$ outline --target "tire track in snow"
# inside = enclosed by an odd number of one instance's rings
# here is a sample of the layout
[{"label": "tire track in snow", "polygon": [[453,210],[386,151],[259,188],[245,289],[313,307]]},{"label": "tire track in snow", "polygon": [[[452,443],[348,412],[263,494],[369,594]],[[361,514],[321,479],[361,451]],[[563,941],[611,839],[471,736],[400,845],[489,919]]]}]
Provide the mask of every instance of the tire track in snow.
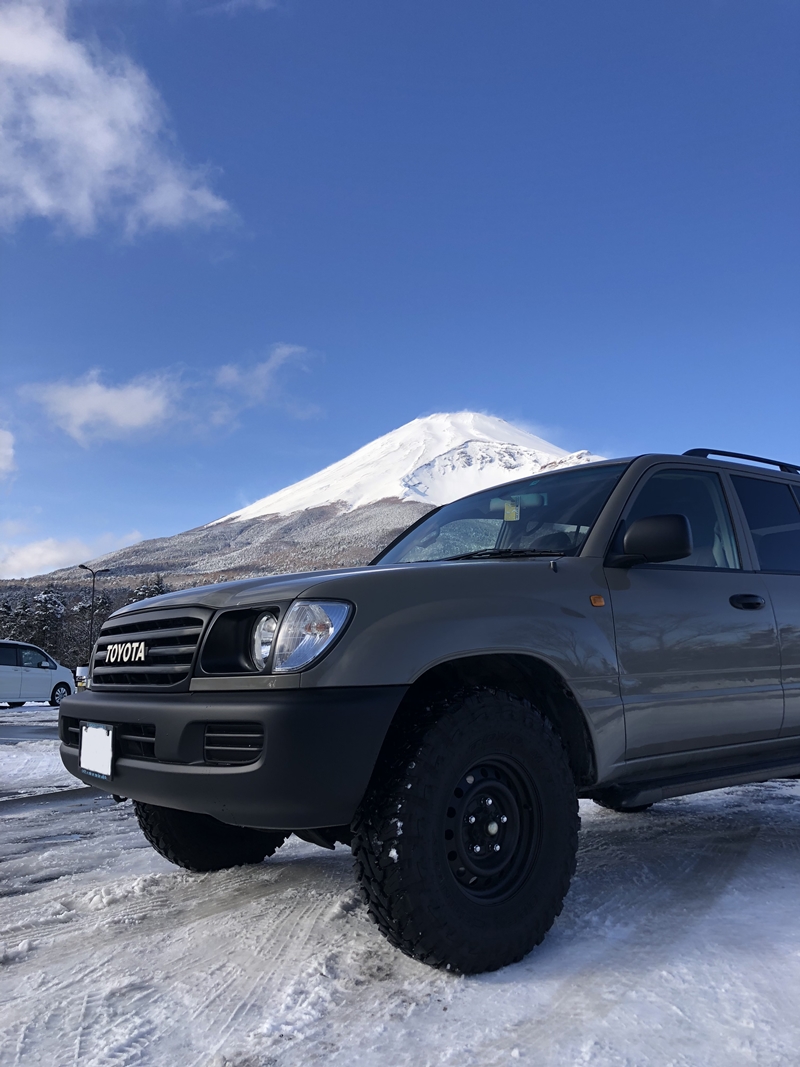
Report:
[{"label": "tire track in snow", "polygon": [[[33,1045],[54,1048],[68,1034],[81,1033],[76,1054],[67,1059],[58,1051],[52,1065],[127,1063],[132,1055],[139,1056],[143,1033],[153,1030],[152,1048],[171,1045],[165,1024],[165,990],[139,991],[138,1017],[114,1016],[114,1028],[128,1031],[116,1041],[114,1054],[97,1052],[92,1041],[100,1019],[109,1017],[104,998],[115,996],[115,980],[137,954],[152,961],[156,955],[173,982],[184,985],[180,995],[198,1029],[193,1046],[205,1050],[239,1029],[263,1022],[265,984],[279,985],[286,973],[315,950],[321,934],[320,920],[330,909],[334,894],[350,881],[349,856],[337,856],[335,866],[290,855],[285,862],[200,876],[176,872],[116,881],[60,900],[72,910],[65,923],[62,914],[48,918],[50,942],[46,947],[49,977],[42,982],[37,998],[59,1006],[37,1019],[35,1009],[15,1026],[0,1031],[0,1056],[26,1032]],[[35,926],[38,917],[31,913],[12,924],[18,930]],[[107,991],[80,1002],[87,982]],[[92,964],[76,965],[81,943],[86,943]],[[176,1043],[186,1055],[185,1037]]]},{"label": "tire track in snow", "polygon": [[[242,1066],[420,1067],[429,1064],[487,1067],[509,1062],[513,1047],[539,1067],[560,1064],[625,1062],[625,1044],[600,1048],[590,1043],[624,1012],[651,1010],[640,989],[666,981],[659,974],[693,949],[693,937],[733,887],[757,893],[771,880],[796,883],[800,814],[797,787],[782,783],[700,800],[673,802],[639,818],[595,813],[584,822],[578,875],[564,913],[544,945],[520,965],[479,979],[451,979],[391,950],[357,908],[347,853],[330,854],[293,842],[265,865],[200,876],[174,871],[141,846],[119,808],[93,812],[88,826],[102,828],[116,851],[96,852],[102,837],[67,842],[59,848],[84,864],[94,856],[94,871],[75,876],[67,894],[59,883],[44,883],[23,896],[0,901],[0,920],[7,931],[24,925],[35,947],[0,968],[0,1060],[21,1067],[149,1067],[173,1061],[183,1067]],[[35,832],[54,836],[76,824],[38,819]],[[754,847],[765,851],[764,872],[748,859]],[[83,1036],[76,1061],[75,1033],[83,1009]],[[65,899],[73,910],[59,921],[55,905]],[[670,1056],[655,1060],[632,1058],[631,1063],[682,1061]]]},{"label": "tire track in snow", "polygon": [[609,1015],[632,989],[637,989],[643,975],[659,966],[655,957],[665,944],[673,943],[676,930],[681,929],[681,939],[688,937],[691,926],[707,914],[726,889],[745,861],[761,830],[755,825],[730,835],[724,840],[706,843],[698,853],[677,864],[660,888],[642,898],[628,898],[625,904],[625,918],[615,939],[586,948],[586,961],[581,970],[564,979],[552,1000],[539,1018],[524,1021],[503,1039],[504,1049],[498,1050],[497,1041],[481,1041],[475,1048],[476,1062],[489,1066],[508,1062],[508,1043],[520,1049],[535,1047],[539,1061],[549,1052],[556,1052],[563,1041],[566,1021],[582,1031],[595,1028],[595,1024]]}]

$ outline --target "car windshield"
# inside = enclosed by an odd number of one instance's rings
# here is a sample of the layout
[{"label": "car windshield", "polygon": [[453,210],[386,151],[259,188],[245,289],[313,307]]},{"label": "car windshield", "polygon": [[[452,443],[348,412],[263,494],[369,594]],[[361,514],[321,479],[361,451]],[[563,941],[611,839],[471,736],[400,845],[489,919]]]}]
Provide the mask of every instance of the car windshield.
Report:
[{"label": "car windshield", "polygon": [[550,473],[495,488],[462,499],[441,508],[413,528],[373,562],[380,565],[473,558],[522,558],[539,555],[558,556],[577,554],[627,464],[590,464]]}]

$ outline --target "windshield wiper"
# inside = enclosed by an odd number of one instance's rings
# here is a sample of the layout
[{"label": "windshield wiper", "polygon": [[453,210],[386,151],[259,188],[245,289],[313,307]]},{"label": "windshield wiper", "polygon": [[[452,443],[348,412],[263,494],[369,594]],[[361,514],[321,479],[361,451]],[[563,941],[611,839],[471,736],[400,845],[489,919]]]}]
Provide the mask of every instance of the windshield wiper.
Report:
[{"label": "windshield wiper", "polygon": [[474,559],[543,557],[562,557],[568,554],[563,551],[546,551],[530,549],[484,549],[443,558],[438,561],[452,561]]}]

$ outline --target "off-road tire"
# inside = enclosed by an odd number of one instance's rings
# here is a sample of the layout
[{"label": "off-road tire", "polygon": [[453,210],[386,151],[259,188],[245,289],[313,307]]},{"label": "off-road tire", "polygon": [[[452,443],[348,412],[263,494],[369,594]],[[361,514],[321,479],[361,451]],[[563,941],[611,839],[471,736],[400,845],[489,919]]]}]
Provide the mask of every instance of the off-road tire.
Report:
[{"label": "off-road tire", "polygon": [[[518,961],[539,944],[561,911],[575,866],[580,821],[574,781],[564,747],[548,721],[527,701],[501,691],[483,689],[459,694],[428,712],[428,723],[405,731],[390,759],[381,768],[353,822],[355,871],[369,915],[390,942],[405,953],[428,964],[463,974],[486,972]],[[488,821],[488,813],[505,811],[507,818]],[[484,842],[480,857],[471,842]],[[494,873],[493,863],[506,864]]]},{"label": "off-road tire", "polygon": [[649,810],[654,805],[651,803],[630,807],[626,807],[616,802],[603,798],[596,798],[592,798],[594,803],[604,809],[618,813],[625,814],[637,814]]},{"label": "off-road tire", "polygon": [[144,836],[157,852],[174,864],[195,872],[218,870],[240,865],[257,864],[273,854],[284,842],[289,835],[278,831],[263,831],[227,825],[205,814],[187,812],[134,801],[134,810]]},{"label": "off-road tire", "polygon": [[[54,688],[49,702],[51,706],[57,707],[60,706],[62,699],[70,695],[70,687],[65,683],[58,683]],[[61,693],[60,697],[57,695]]]}]

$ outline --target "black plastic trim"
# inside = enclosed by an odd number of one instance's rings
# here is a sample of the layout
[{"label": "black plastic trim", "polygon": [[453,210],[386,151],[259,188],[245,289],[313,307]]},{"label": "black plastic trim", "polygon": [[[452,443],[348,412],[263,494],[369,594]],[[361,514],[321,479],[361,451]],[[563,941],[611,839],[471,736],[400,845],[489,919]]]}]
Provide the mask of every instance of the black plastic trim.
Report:
[{"label": "black plastic trim", "polygon": [[[151,723],[155,725],[155,761],[120,757],[115,761],[113,778],[106,782],[85,776],[79,769],[78,749],[62,744],[61,757],[68,770],[83,781],[105,791],[165,807],[206,813],[229,824],[288,830],[349,824],[365,791],[392,718],[408,687],[402,686],[276,690],[259,692],[154,694],[86,692],[64,699],[60,717],[103,723]],[[203,763],[206,724],[258,722],[264,731],[264,746],[256,761],[245,765],[215,766]]]},{"label": "black plastic trim", "polygon": [[708,459],[711,456],[718,456],[760,463],[778,467],[784,473],[800,474],[800,467],[786,462],[731,451],[698,448],[685,451],[682,455]]}]

